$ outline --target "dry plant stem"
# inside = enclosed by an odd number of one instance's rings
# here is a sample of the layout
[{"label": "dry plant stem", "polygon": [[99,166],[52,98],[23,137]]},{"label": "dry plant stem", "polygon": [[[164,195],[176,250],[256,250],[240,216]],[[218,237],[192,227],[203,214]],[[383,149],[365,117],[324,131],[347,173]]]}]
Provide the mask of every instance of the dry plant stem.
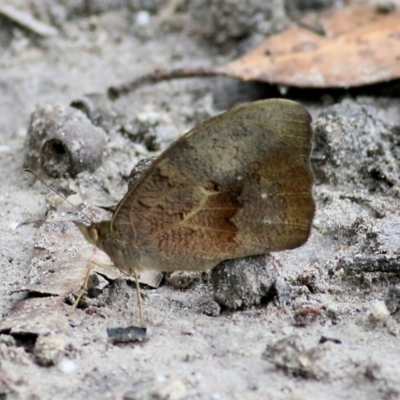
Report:
[{"label": "dry plant stem", "polygon": [[0,4],[0,14],[5,17],[17,24],[30,31],[40,36],[45,37],[49,37],[57,35],[58,32],[57,29],[35,18],[30,14],[13,7],[14,6],[4,4]]},{"label": "dry plant stem", "polygon": [[130,81],[114,86],[108,87],[108,95],[110,99],[115,100],[121,96],[125,95],[146,84],[152,84],[163,81],[175,79],[208,77],[227,76],[222,69],[212,67],[208,68],[199,67],[197,68],[180,68],[168,70],[166,69],[158,69],[152,72],[138,77]]}]

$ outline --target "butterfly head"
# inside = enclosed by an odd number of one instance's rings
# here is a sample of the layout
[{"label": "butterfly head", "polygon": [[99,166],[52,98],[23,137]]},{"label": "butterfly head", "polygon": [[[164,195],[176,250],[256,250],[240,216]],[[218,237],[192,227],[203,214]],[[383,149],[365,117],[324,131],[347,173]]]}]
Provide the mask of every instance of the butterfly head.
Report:
[{"label": "butterfly head", "polygon": [[107,221],[93,222],[88,226],[83,223],[84,222],[78,221],[73,221],[76,226],[77,226],[84,236],[88,242],[103,250],[104,244],[110,240],[110,236],[114,236],[111,233],[111,220],[105,220]]},{"label": "butterfly head", "polygon": [[93,223],[89,226],[86,226],[83,222],[79,221],[73,221],[74,223],[79,229],[82,233],[86,239],[87,241],[96,246],[99,238],[98,231],[98,227],[95,226],[98,224]]},{"label": "butterfly head", "polygon": [[131,275],[136,267],[138,269],[135,257],[135,251],[129,251],[125,242],[118,231],[112,230],[111,220],[105,220],[107,221],[92,222],[89,226],[80,221],[73,221],[82,233],[88,242],[105,252],[110,258],[115,266],[121,271],[126,274]]}]

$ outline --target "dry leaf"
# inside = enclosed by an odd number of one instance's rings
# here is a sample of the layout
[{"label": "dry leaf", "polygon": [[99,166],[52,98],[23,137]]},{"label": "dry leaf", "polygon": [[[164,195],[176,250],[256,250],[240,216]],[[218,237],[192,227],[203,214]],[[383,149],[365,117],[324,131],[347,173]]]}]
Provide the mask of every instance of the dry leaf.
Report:
[{"label": "dry leaf", "polygon": [[80,233],[72,222],[59,222],[65,219],[65,215],[58,213],[51,213],[45,222],[38,231],[30,265],[28,271],[28,282],[20,289],[28,291],[33,294],[40,293],[41,297],[30,297],[18,303],[10,314],[0,324],[0,331],[8,331],[12,333],[30,333],[40,335],[53,331],[66,333],[70,329],[67,317],[63,307],[64,298],[74,290],[78,290],[83,282],[87,265],[93,252],[92,247],[81,239]]},{"label": "dry leaf", "polygon": [[[80,232],[72,222],[60,222],[66,217],[58,213],[52,213],[38,231],[36,243],[34,247],[33,256],[28,273],[28,283],[22,288],[33,293],[62,296],[66,296],[73,291],[77,291],[82,285],[86,272],[86,268],[92,259],[106,265],[113,265],[106,254],[100,251],[93,252],[93,246],[83,240]],[[151,271],[147,274],[141,274],[139,282],[157,289],[161,281],[162,274]],[[104,268],[95,266],[94,271],[99,273],[111,280],[123,277],[133,280],[133,277],[128,277],[119,272],[116,268]],[[109,213],[96,208],[96,219],[109,219]]]},{"label": "dry leaf", "polygon": [[[93,258],[93,246],[83,239],[81,234],[74,224],[68,221],[62,222],[66,214],[54,212],[50,214],[46,221],[40,228],[37,233],[31,264],[28,271],[28,282],[19,290],[28,291],[33,294],[38,293],[41,297],[28,298],[18,303],[8,317],[0,323],[0,331],[11,331],[11,333],[26,333],[43,334],[49,331],[66,332],[69,326],[65,312],[60,312],[65,297],[72,292],[77,292],[83,283],[88,265]],[[154,288],[158,287],[164,275],[154,271],[150,271],[140,277],[140,282]],[[122,274],[115,268],[106,268],[94,267],[95,271],[111,280],[123,277],[127,279],[134,279]],[[95,254],[95,260],[107,264],[111,264],[110,259],[103,253],[98,250]],[[109,214],[100,209],[96,209],[97,218],[109,219]],[[57,297],[42,297],[44,295]]]},{"label": "dry leaf", "polygon": [[80,233],[72,222],[62,222],[65,216],[58,213],[51,213],[39,230],[36,237],[36,242],[34,247],[32,260],[28,272],[28,283],[24,285],[23,290],[28,290],[33,293],[37,293],[61,296],[65,296],[75,289],[79,289],[85,276],[86,271],[86,267],[93,254],[93,249],[91,245],[83,242]]},{"label": "dry leaf", "polygon": [[357,86],[395,79],[400,77],[400,12],[389,14],[380,14],[370,7],[359,5],[325,13],[321,17],[321,24],[327,36],[322,36],[304,28],[295,28],[287,30],[270,38],[255,49],[239,59],[216,69],[222,74],[246,80],[253,80],[299,87],[344,87]]}]

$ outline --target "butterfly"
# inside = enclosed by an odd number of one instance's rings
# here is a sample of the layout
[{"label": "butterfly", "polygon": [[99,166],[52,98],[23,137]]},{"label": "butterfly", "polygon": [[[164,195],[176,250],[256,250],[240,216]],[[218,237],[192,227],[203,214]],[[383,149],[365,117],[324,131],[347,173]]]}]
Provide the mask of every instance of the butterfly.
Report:
[{"label": "butterfly", "polygon": [[313,177],[310,164],[310,155],[312,148],[311,118],[307,110],[297,102],[280,99],[270,99],[239,105],[198,125],[180,138],[158,157],[136,182],[120,202],[110,220],[93,222],[88,226],[80,221],[74,222],[87,240],[108,255],[116,267],[125,274],[137,276],[137,272],[148,269],[162,271],[189,270],[202,271],[211,269],[224,260],[262,254],[269,252],[295,248],[303,244],[309,236],[315,208],[312,193]]}]

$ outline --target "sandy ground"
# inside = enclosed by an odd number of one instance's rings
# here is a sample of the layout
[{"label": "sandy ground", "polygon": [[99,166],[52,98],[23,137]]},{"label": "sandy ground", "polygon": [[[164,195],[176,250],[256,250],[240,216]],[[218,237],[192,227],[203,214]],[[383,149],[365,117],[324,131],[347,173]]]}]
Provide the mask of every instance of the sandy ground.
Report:
[{"label": "sandy ground", "polygon": [[[269,285],[256,299],[256,304],[231,311],[214,300],[210,274],[191,274],[179,278],[180,289],[164,280],[158,288],[143,284],[145,311],[148,322],[147,339],[140,342],[113,343],[107,335],[107,328],[138,325],[139,319],[134,283],[114,272],[102,271],[82,307],[69,316],[70,302],[63,302],[70,292],[78,292],[92,250],[70,221],[77,213],[23,171],[30,114],[38,107],[48,105],[65,107],[91,93],[104,94],[108,86],[161,66],[215,65],[234,58],[249,42],[228,41],[235,33],[232,26],[204,25],[203,31],[190,22],[190,15],[203,15],[200,1],[176,14],[150,15],[149,24],[141,25],[148,14],[137,14],[138,6],[158,7],[162,1],[132,2],[130,7],[105,1],[89,11],[78,1],[69,7],[43,2],[41,17],[62,28],[57,36],[44,39],[8,23],[1,24],[0,129],[1,269],[0,292],[0,399],[351,399],[400,399],[400,308],[399,219],[400,103],[398,96],[384,97],[378,85],[373,94],[289,91],[289,97],[303,103],[313,115],[315,136],[312,162],[316,180],[314,191],[317,210],[310,239],[302,248],[270,255],[259,274],[269,278]],[[75,179],[42,177],[77,204],[85,200],[87,212],[101,219],[108,213],[98,207],[114,205],[127,191],[127,176],[140,159],[156,155],[189,128],[240,101],[272,96],[276,89],[222,78],[174,81],[143,87],[123,99],[100,106],[103,127],[107,133],[106,157],[93,174],[83,171]],[[266,25],[252,25],[259,35],[285,26],[285,17],[281,2],[270,3],[275,7]],[[34,220],[38,222],[17,228],[18,223]],[[44,218],[62,221],[43,224]],[[212,29],[218,29],[219,34],[212,38]],[[192,283],[184,289],[182,281]]]}]

